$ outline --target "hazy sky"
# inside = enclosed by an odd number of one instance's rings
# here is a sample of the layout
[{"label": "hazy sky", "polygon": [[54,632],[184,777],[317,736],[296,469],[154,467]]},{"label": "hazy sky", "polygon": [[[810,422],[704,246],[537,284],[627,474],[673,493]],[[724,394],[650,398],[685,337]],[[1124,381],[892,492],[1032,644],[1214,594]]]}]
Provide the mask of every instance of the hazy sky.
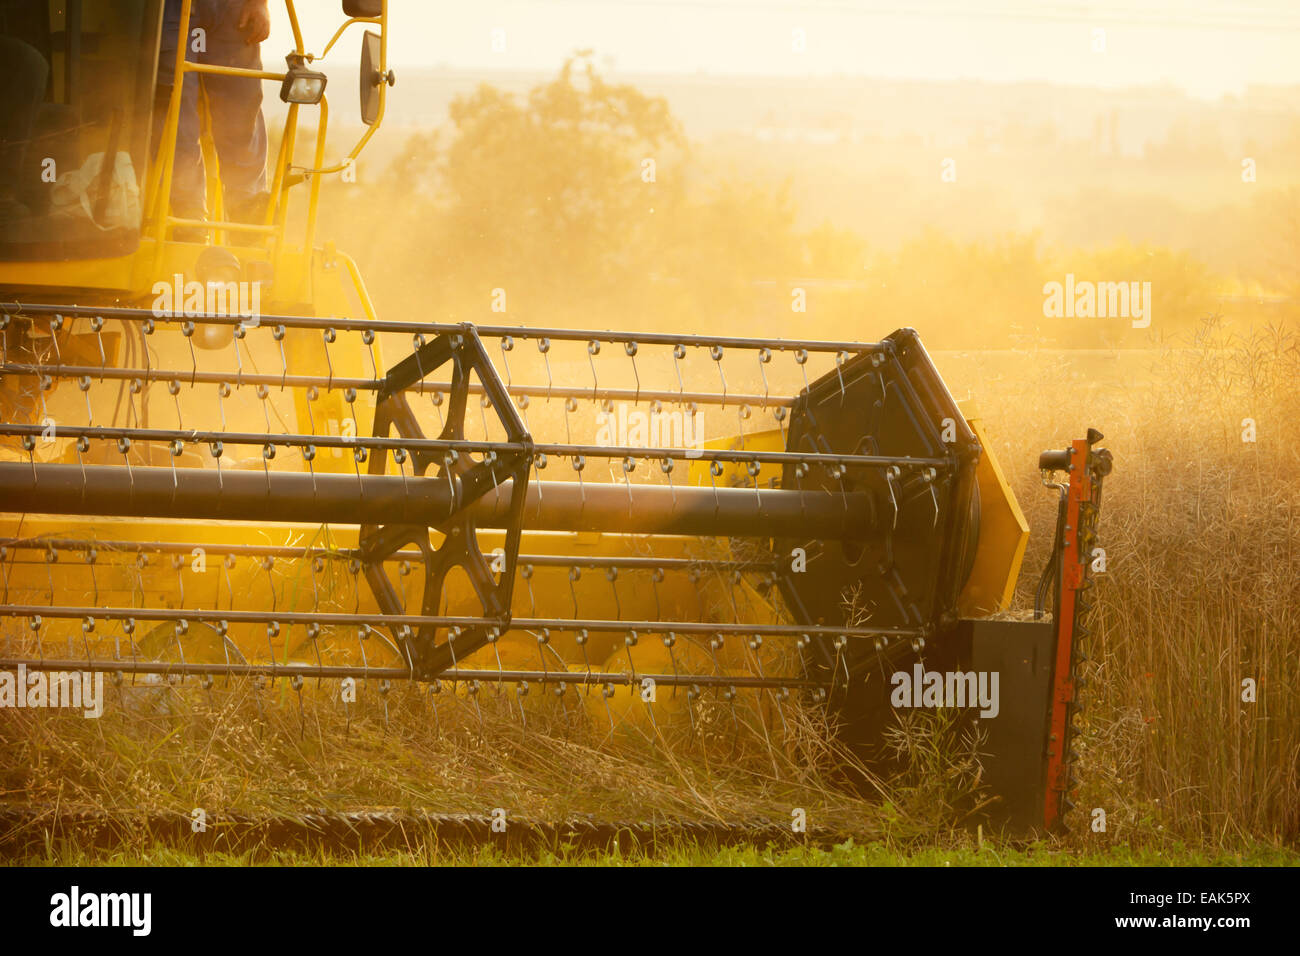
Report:
[{"label": "hazy sky", "polygon": [[[837,73],[915,79],[1039,80],[1108,87],[1167,82],[1203,98],[1241,91],[1248,84],[1300,84],[1300,0],[1136,0],[1087,3],[1064,0],[455,0],[391,0],[391,55],[395,68],[442,65],[468,69],[555,69],[574,49],[589,48],[616,71],[737,73],[781,76]],[[298,0],[307,47],[318,51],[343,19],[339,0]],[[272,69],[290,37],[282,2],[271,0],[276,29],[263,51]],[[355,62],[360,27],[353,27],[338,55]],[[492,48],[496,30],[504,31],[504,51]],[[1104,31],[1104,52],[1094,52],[1097,28]],[[803,52],[795,50],[800,29],[805,42]]]}]

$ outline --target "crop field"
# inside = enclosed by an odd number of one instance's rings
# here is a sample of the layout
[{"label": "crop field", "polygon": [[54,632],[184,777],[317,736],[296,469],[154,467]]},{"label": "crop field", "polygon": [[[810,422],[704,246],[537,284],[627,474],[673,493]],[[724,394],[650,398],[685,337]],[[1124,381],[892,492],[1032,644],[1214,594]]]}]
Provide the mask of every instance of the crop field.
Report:
[{"label": "crop field", "polygon": [[[1292,477],[1300,462],[1300,350],[1284,336],[1182,351],[1125,356],[1141,373],[1075,394],[1054,388],[1061,356],[1023,357],[1042,377],[1020,376],[1014,389],[981,391],[981,406],[1001,460],[1022,463],[1062,440],[1080,415],[1104,427],[1118,464],[1104,503],[1105,574],[1098,576],[1095,650],[1088,666],[1078,805],[1106,810],[1106,833],[1091,832],[1085,811],[1075,810],[1076,833],[1040,851],[974,852],[963,818],[978,801],[977,757],[938,720],[900,724],[897,742],[908,758],[908,770],[862,794],[845,785],[843,752],[813,711],[788,714],[806,722],[777,744],[765,738],[755,713],[735,727],[721,715],[700,737],[668,739],[651,725],[611,728],[596,706],[581,714],[543,703],[525,718],[506,694],[476,704],[400,682],[349,707],[323,694],[219,680],[214,687],[124,681],[97,722],[56,711],[3,709],[5,805],[36,807],[6,838],[18,858],[38,860],[63,851],[140,859],[165,850],[169,827],[158,827],[158,847],[147,822],[168,816],[187,821],[194,807],[252,818],[370,810],[486,816],[501,806],[518,820],[707,821],[753,826],[782,824],[795,806],[807,810],[810,839],[855,840],[854,851],[763,850],[752,862],[934,861],[934,843],[951,846],[961,862],[1107,860],[1251,859],[1293,845],[1300,819],[1300,661],[1290,641],[1300,584],[1300,487]],[[1033,528],[1051,520],[1052,500],[1030,468],[1007,468]],[[978,352],[938,356],[956,389],[965,378],[987,382]],[[92,810],[104,815],[94,827],[63,828],[72,814]],[[1033,574],[1025,574],[1013,610],[1031,608]],[[1041,539],[1031,541],[1027,569],[1043,562]],[[242,853],[263,839],[247,820]],[[1242,441],[1243,418],[1257,422],[1256,441]],[[1259,688],[1256,701],[1242,702],[1247,677]],[[345,841],[305,854],[348,852]],[[472,863],[477,851],[461,849],[451,859]],[[705,851],[677,850],[679,861]]]}]

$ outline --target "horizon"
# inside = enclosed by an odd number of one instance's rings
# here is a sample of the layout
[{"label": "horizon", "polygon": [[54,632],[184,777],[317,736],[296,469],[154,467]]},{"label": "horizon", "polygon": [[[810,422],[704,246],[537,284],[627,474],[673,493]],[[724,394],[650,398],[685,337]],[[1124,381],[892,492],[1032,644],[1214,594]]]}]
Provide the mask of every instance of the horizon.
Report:
[{"label": "horizon", "polygon": [[[855,79],[1005,85],[1035,82],[1092,89],[1175,88],[1202,102],[1244,96],[1251,87],[1300,88],[1300,59],[1294,52],[1300,39],[1300,10],[1282,0],[1261,0],[1244,9],[1219,0],[1187,6],[1151,0],[1085,8],[1056,0],[1032,5],[1016,0],[958,6],[933,0],[908,7],[872,0],[849,3],[797,3],[756,0],[487,0],[471,5],[447,8],[393,3],[389,61],[396,71],[418,69],[476,72],[552,72],[576,50],[590,49],[604,72],[612,76],[658,75],[783,79]],[[339,5],[321,0],[298,11],[307,47],[318,51],[344,18]],[[289,49],[291,37],[283,7],[272,3],[273,29],[265,50]],[[339,43],[344,53],[359,41],[355,27]]]}]

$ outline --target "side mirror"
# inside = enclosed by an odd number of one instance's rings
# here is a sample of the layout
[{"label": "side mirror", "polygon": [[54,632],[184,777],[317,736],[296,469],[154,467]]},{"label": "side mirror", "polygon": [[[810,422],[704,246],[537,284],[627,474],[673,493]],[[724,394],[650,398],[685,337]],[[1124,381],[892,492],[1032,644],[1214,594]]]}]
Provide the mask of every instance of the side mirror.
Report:
[{"label": "side mirror", "polygon": [[356,17],[375,18],[380,16],[382,12],[382,0],[343,0],[343,12],[349,17]]},{"label": "side mirror", "polygon": [[378,120],[381,98],[381,87],[385,82],[391,87],[396,81],[391,69],[386,73],[380,72],[381,60],[381,37],[376,34],[368,31],[363,34],[359,73],[360,95],[360,109],[362,121],[368,126],[372,125]]}]

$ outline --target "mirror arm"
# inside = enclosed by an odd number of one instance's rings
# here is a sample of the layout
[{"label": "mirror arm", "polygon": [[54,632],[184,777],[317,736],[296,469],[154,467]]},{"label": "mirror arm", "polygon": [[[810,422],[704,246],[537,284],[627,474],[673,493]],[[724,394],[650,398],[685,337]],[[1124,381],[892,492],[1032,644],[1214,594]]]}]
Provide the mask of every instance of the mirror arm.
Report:
[{"label": "mirror arm", "polygon": [[[338,173],[352,165],[382,123],[386,106],[386,86],[394,86],[395,78],[387,63],[387,0],[384,0],[381,17],[353,17],[340,26],[319,56],[306,55],[307,61],[322,60],[346,30],[355,23],[377,24],[380,28],[381,55],[379,73],[382,77],[378,83],[380,100],[378,113],[374,123],[368,127],[344,160],[331,166],[316,168],[289,167],[286,171],[286,186],[296,185],[315,175],[326,175]],[[292,0],[287,1],[292,11]],[[296,15],[293,19],[296,28]]]},{"label": "mirror arm", "polygon": [[323,60],[348,28],[357,23],[363,23],[380,25],[382,31],[383,26],[381,18],[366,17],[354,17],[349,19],[343,24],[338,29],[327,44],[320,55],[314,59]]}]

